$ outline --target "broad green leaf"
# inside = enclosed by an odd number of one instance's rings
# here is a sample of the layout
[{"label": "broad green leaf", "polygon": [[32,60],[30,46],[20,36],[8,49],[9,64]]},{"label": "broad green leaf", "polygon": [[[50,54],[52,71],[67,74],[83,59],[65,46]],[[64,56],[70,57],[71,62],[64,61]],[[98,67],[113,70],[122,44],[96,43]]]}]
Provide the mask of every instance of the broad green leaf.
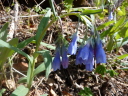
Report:
[{"label": "broad green leaf", "polygon": [[116,43],[116,46],[112,47],[115,48],[120,47],[128,43],[128,37],[119,39],[118,40]]},{"label": "broad green leaf", "polygon": [[96,73],[103,75],[106,73],[106,69],[104,65],[98,65],[95,70]]},{"label": "broad green leaf", "polygon": [[118,39],[122,37],[122,38],[127,37],[128,37],[128,32],[127,34],[128,30],[128,22],[124,22],[126,23],[121,27],[123,28],[120,28],[120,29],[116,35],[116,39]]},{"label": "broad green leaf", "polygon": [[45,64],[43,63],[39,65],[34,71],[34,76],[45,70]]},{"label": "broad green leaf", "polygon": [[47,79],[51,71],[52,65],[52,58],[49,51],[47,51],[43,54],[44,58],[44,62],[46,70],[46,77]]},{"label": "broad green leaf", "polygon": [[115,24],[111,30],[110,31],[111,34],[109,35],[111,35],[119,30],[119,29],[126,19],[126,17],[124,15],[123,17],[119,19],[119,22],[118,20],[116,24],[115,22]]},{"label": "broad green leaf", "polygon": [[109,25],[114,23],[114,21],[109,21],[101,25],[96,29],[99,30],[100,30],[108,26],[109,26]]},{"label": "broad green leaf", "polygon": [[9,24],[7,23],[6,22],[0,31],[0,39],[4,40],[5,41],[6,41],[7,35],[7,29]]},{"label": "broad green leaf", "polygon": [[19,43],[17,47],[19,48],[23,48],[27,45],[32,42],[33,39],[34,41],[35,37],[36,36],[29,38]]},{"label": "broad green leaf", "polygon": [[[53,50],[55,50],[55,46],[53,46],[50,44],[48,44],[44,42],[40,42],[41,46],[42,44],[43,46]],[[30,43],[34,43],[35,45],[36,41],[34,40]]]},{"label": "broad green leaf", "polygon": [[[0,57],[0,67],[1,69],[3,65],[7,60],[7,58],[13,55],[14,51],[8,48],[4,47],[2,48],[1,48],[0,52],[1,50]],[[18,42],[18,39],[16,38],[14,38],[8,42],[9,44],[13,46],[17,46]]]},{"label": "broad green leaf", "polygon": [[2,94],[7,90],[3,88],[0,90],[0,96],[2,96]]},{"label": "broad green leaf", "polygon": [[46,78],[48,78],[49,73],[50,75],[51,69],[52,65],[51,67],[52,61],[52,56],[50,55],[50,51],[46,50],[44,51],[39,51],[37,52],[41,53],[42,57],[43,55],[44,60],[43,64],[45,65],[46,73]]},{"label": "broad green leaf", "polygon": [[64,0],[64,7],[68,9],[69,12],[72,7],[73,5],[73,0]]},{"label": "broad green leaf", "polygon": [[23,55],[24,56],[32,63],[33,59],[31,55],[31,57],[27,54],[19,49],[13,46],[12,46],[8,43],[2,40],[0,40],[0,47],[5,47],[13,50],[18,53]]},{"label": "broad green leaf", "polygon": [[123,59],[127,57],[128,57],[128,54],[124,54],[120,56],[117,56],[118,59]]},{"label": "broad green leaf", "polygon": [[42,45],[50,49],[51,49],[55,50],[55,46],[53,46],[50,44],[44,43],[46,42],[41,42],[41,46]]},{"label": "broad green leaf", "polygon": [[27,82],[27,77],[23,77],[19,79],[18,82],[19,83],[23,83]]},{"label": "broad green leaf", "polygon": [[109,29],[101,33],[100,36],[102,39],[109,34],[112,27],[111,25],[109,28]]},{"label": "broad green leaf", "polygon": [[14,90],[10,96],[26,96],[29,91],[29,89],[22,85],[21,85],[19,86],[18,86],[16,90]]},{"label": "broad green leaf", "polygon": [[107,51],[111,51],[113,49],[114,45],[114,41],[112,36],[110,36],[110,39],[107,45]]},{"label": "broad green leaf", "polygon": [[90,88],[85,87],[84,90],[80,90],[80,92],[78,94],[82,96],[93,96],[93,94]]},{"label": "broad green leaf", "polygon": [[118,75],[118,73],[113,70],[107,70],[106,73],[109,73],[111,77]]},{"label": "broad green leaf", "polygon": [[45,35],[46,31],[45,33],[44,30],[47,25],[51,15],[51,11],[50,9],[42,19],[39,25],[36,33],[36,38],[35,36],[37,43],[36,41],[37,44],[40,43],[40,42]]}]

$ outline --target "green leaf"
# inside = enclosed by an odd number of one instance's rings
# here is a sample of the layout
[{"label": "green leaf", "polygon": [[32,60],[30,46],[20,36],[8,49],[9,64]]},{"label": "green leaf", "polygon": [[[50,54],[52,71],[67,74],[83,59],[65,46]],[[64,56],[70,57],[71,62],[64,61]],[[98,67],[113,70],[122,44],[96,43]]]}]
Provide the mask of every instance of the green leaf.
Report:
[{"label": "green leaf", "polygon": [[122,37],[123,38],[128,37],[128,22],[124,22],[126,23],[122,25],[124,26],[121,26],[121,27],[116,35],[116,39],[118,39]]},{"label": "green leaf", "polygon": [[83,91],[82,89],[78,94],[84,96],[93,96],[93,94],[90,88],[85,87]]},{"label": "green leaf", "polygon": [[54,3],[53,5],[53,0],[49,0],[49,2],[53,12],[55,19],[57,16],[57,12],[55,10]]},{"label": "green leaf", "polygon": [[52,65],[51,67],[52,61],[52,56],[50,55],[50,51],[46,50],[44,51],[39,51],[37,52],[41,53],[42,57],[43,55],[44,61],[45,62],[43,62],[45,66],[46,70],[46,78],[48,78],[49,73],[50,75],[51,69]]},{"label": "green leaf", "polygon": [[16,90],[12,92],[13,93],[9,96],[26,96],[29,91],[29,89],[22,85],[18,86]]},{"label": "green leaf", "polygon": [[55,50],[55,46],[53,46],[50,44],[44,43],[46,42],[41,42],[41,46],[42,45],[50,49],[51,49]]},{"label": "green leaf", "polygon": [[34,37],[29,38],[19,43],[17,47],[19,48],[23,48],[30,43],[35,39],[35,35]]},{"label": "green leaf", "polygon": [[18,82],[19,83],[23,83],[27,82],[27,77],[23,77],[19,79]]},{"label": "green leaf", "polygon": [[44,30],[47,25],[51,15],[51,11],[50,9],[42,19],[39,25],[36,33],[36,37],[35,37],[37,42],[36,42],[38,46],[38,42],[39,44],[40,42],[45,35],[46,31],[45,33]]},{"label": "green leaf", "polygon": [[124,67],[126,68],[121,68],[119,69],[128,70],[128,67]]},{"label": "green leaf", "polygon": [[108,26],[109,26],[109,25],[114,23],[114,21],[109,21],[101,25],[96,29],[99,30],[100,30]]},{"label": "green leaf", "polygon": [[3,88],[0,90],[0,96],[2,96],[2,94],[7,90]]},{"label": "green leaf", "polygon": [[73,4],[73,0],[64,0],[64,7],[68,9],[68,11],[72,8]]},{"label": "green leaf", "polygon": [[106,69],[104,65],[98,65],[95,70],[96,73],[103,75],[106,73]]},{"label": "green leaf", "polygon": [[[42,42],[39,44],[43,45],[43,46],[53,50],[55,50],[55,46],[53,46],[50,44],[44,43],[46,42]],[[30,43],[34,43],[35,45],[36,41],[34,40]]]},{"label": "green leaf", "polygon": [[81,12],[81,15],[87,15],[100,13],[104,10],[102,9],[93,9],[81,8],[72,8],[71,11],[77,11]]},{"label": "green leaf", "polygon": [[5,42],[7,38],[7,29],[9,24],[7,23],[6,22],[0,31],[0,39],[4,40]]},{"label": "green leaf", "polygon": [[128,57],[128,54],[124,54],[120,56],[117,56],[118,59],[123,59],[127,57]]},{"label": "green leaf", "polygon": [[110,36],[110,39],[107,45],[107,51],[111,51],[113,49],[114,45],[114,41],[112,36]]},{"label": "green leaf", "polygon": [[[13,55],[14,51],[8,48],[4,47],[2,48],[1,48],[0,52],[1,50],[0,57],[0,67],[1,69],[3,65],[7,60],[7,58]],[[18,39],[16,38],[14,38],[8,42],[10,45],[17,46],[18,42]]]},{"label": "green leaf", "polygon": [[[89,19],[91,19],[89,17],[87,18],[87,16],[86,15],[80,15],[80,17],[86,25],[91,28],[92,27],[92,24],[91,21]],[[89,19],[88,19],[89,18]]]},{"label": "green leaf", "polygon": [[30,64],[30,62],[28,67],[27,74],[27,84],[31,83],[29,82],[33,80],[34,76],[33,77],[31,76],[32,72],[32,68],[33,64],[32,66],[33,63]]},{"label": "green leaf", "polygon": [[34,76],[45,70],[45,64],[43,63],[39,65],[34,71]]},{"label": "green leaf", "polygon": [[103,38],[109,34],[111,29],[112,29],[112,26],[110,26],[108,30],[105,31],[100,34],[100,37]]},{"label": "green leaf", "polygon": [[0,47],[5,47],[13,50],[18,53],[23,55],[24,56],[32,63],[33,59],[32,55],[31,57],[27,54],[19,49],[13,46],[12,46],[8,43],[2,40],[0,40]]},{"label": "green leaf", "polygon": [[106,73],[109,73],[111,77],[118,75],[118,73],[113,70],[107,70]]},{"label": "green leaf", "polygon": [[117,21],[117,22],[110,31],[111,34],[109,35],[111,35],[119,30],[119,29],[124,22],[125,22],[126,18],[124,15],[123,17],[118,20],[120,21]]}]

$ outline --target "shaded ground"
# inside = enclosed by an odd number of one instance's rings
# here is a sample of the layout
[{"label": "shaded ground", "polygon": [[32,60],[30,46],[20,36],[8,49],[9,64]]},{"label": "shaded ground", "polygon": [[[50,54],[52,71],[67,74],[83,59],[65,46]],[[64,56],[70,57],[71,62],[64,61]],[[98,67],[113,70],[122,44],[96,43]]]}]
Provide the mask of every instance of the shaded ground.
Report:
[{"label": "shaded ground", "polygon": [[[35,79],[33,83],[33,86],[30,93],[30,96],[38,96],[45,93],[49,94],[49,96],[79,96],[78,94],[84,87],[88,87],[91,88],[92,92],[93,92],[94,96],[128,96],[128,71],[122,70],[118,70],[115,72],[119,72],[118,76],[112,77],[110,77],[108,73],[103,76],[99,74],[94,74],[94,72],[87,72],[84,65],[75,65],[75,56],[71,56],[69,60],[70,60],[70,63],[68,69],[64,69],[53,72],[52,70],[47,81],[44,77],[44,72],[40,73]],[[28,15],[28,17],[21,18],[19,18],[18,29],[15,31],[17,31],[14,35],[14,37],[18,37],[20,42],[35,35],[36,33],[37,27],[42,17],[43,16],[39,16],[39,14],[33,12],[31,15],[36,15],[38,16],[30,17],[29,18],[30,14],[28,12],[22,11],[21,10],[20,15],[20,16],[24,16]],[[5,88],[7,89],[3,96],[9,96],[16,86],[21,85],[16,83],[20,77],[22,77],[19,73],[15,72],[13,73],[14,77],[10,78],[11,73],[9,69],[5,72],[7,72],[8,77],[7,81],[4,81],[1,83],[2,87],[0,88]],[[54,43],[57,38],[57,34],[62,31],[59,22],[57,22],[49,28],[43,42],[54,45]],[[76,31],[76,27],[78,22],[73,21],[67,17],[65,18],[64,18],[62,22],[63,26],[63,31],[68,41],[70,41],[70,36]],[[22,55],[17,54],[14,59],[14,63],[12,66],[21,72],[23,72],[25,75],[28,67],[28,62],[25,57],[21,56]],[[13,13],[13,11],[8,12],[0,10],[0,14],[0,28],[2,27],[5,22],[11,22],[11,13]],[[31,53],[35,47],[35,45],[33,44],[29,44],[28,46],[23,49],[26,53],[31,54]],[[84,31],[90,31],[88,30],[84,30],[87,28],[83,25],[85,24],[80,23],[79,32],[81,33],[79,34],[80,38],[83,38]],[[115,70],[123,67],[119,64],[113,64],[113,62],[109,63],[108,61],[107,66],[111,65],[115,65],[111,68]],[[127,53],[127,50],[128,46],[126,45],[120,50],[120,54],[123,54],[123,52]],[[113,58],[114,58],[114,52],[110,57],[108,53],[108,59]],[[37,63],[43,62],[43,59],[40,57]],[[47,48],[42,46],[41,46],[39,50]],[[54,50],[50,49],[52,54],[54,53]],[[5,84],[8,80],[9,85]],[[122,62],[127,62],[127,60],[126,60]],[[102,24],[103,22],[98,21]]]}]

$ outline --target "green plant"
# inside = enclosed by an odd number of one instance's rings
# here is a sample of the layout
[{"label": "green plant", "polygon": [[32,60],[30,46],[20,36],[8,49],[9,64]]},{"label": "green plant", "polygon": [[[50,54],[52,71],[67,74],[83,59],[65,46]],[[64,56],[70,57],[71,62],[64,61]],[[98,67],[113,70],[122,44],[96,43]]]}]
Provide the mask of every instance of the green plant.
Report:
[{"label": "green plant", "polygon": [[85,96],[93,96],[93,94],[90,88],[84,87],[84,89],[79,92],[78,95]]},{"label": "green plant", "polygon": [[[18,44],[18,39],[12,39],[11,41],[7,42],[5,41],[7,40],[1,39],[0,42],[0,46],[1,50],[6,49],[10,51],[8,52],[12,52],[11,55],[9,53],[9,56],[7,54],[6,57],[8,56],[8,57],[11,56],[14,52],[16,52],[23,55],[24,56],[28,59],[29,63],[29,65],[27,73],[27,77],[24,77],[19,80],[20,83],[25,82],[27,83],[27,87],[23,86],[23,85],[18,87],[12,94],[11,96],[13,96],[17,94],[19,95],[17,96],[21,96],[19,94],[19,92],[22,96],[28,94],[30,89],[32,85],[32,82],[34,78],[36,75],[44,70],[46,71],[46,77],[47,79],[50,72],[52,60],[52,58],[49,51],[48,50],[38,51],[39,49],[40,44],[42,44],[42,40],[44,37],[48,28],[55,22],[60,18],[62,18],[66,16],[72,15],[76,15],[76,16],[80,17],[84,15],[95,14],[103,11],[101,10],[103,9],[97,9],[93,10],[89,9],[74,9],[80,11],[79,13],[77,12],[72,13],[68,13],[58,16],[57,15],[55,11],[55,9],[53,5],[53,2],[51,2],[52,8],[53,14],[54,12],[54,17],[51,17],[51,10],[50,8],[40,22],[40,24],[39,25],[35,36],[23,41],[24,42],[22,42]],[[35,52],[30,56],[24,52],[20,50],[30,43],[33,43],[31,42],[35,42],[36,45]],[[44,59],[44,63],[43,61],[42,64],[40,64],[35,70],[35,64],[36,60],[39,55],[43,55]],[[6,38],[6,36],[8,35],[4,34],[3,37]],[[4,63],[2,63],[1,65],[2,67]],[[8,28],[4,28],[4,30],[6,29]],[[51,22],[50,20],[51,18]],[[55,17],[57,18],[54,18]],[[13,42],[14,41],[16,42]],[[12,42],[14,43],[11,43]],[[6,58],[5,59],[6,61]]]}]

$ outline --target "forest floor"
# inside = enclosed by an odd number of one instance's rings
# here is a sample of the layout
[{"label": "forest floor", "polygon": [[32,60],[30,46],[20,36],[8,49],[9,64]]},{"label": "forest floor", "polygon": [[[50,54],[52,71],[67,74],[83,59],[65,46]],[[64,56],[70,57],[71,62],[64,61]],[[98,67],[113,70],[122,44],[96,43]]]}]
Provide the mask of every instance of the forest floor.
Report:
[{"label": "forest floor", "polygon": [[[111,69],[117,71],[118,75],[112,77],[108,74],[102,75],[94,72],[89,72],[85,70],[85,66],[83,65],[75,65],[75,56],[70,56],[69,59],[69,66],[67,69],[63,69],[55,71],[50,70],[52,71],[51,72],[48,79],[46,81],[45,76],[45,72],[38,74],[35,78],[33,82],[33,86],[31,89],[30,96],[39,96],[45,93],[46,93],[50,96],[79,96],[78,93],[86,87],[90,88],[93,93],[94,96],[128,96],[128,72],[127,70],[123,70],[119,69],[122,68],[121,62],[127,62],[127,60],[124,60],[119,63],[115,63],[112,59],[116,57],[114,51],[112,54],[108,53],[106,53],[107,55],[107,59],[111,61],[106,64],[107,66],[112,65]],[[35,35],[39,24],[41,19],[43,15],[35,13],[35,12],[30,13],[25,11],[20,11],[17,26],[16,32],[13,35],[15,39],[16,36],[19,40],[19,42],[20,42]],[[22,84],[26,85],[22,83],[18,84],[17,82],[19,78],[23,77],[19,72],[23,73],[25,75],[28,68],[28,63],[27,59],[23,56],[18,54],[16,54],[13,61],[13,66],[16,70],[20,71],[18,72],[12,70],[13,74],[10,72],[10,68],[7,68],[6,73],[7,75],[7,79],[3,80],[1,83],[1,88],[5,88],[6,90],[3,95],[4,96],[10,96],[13,90],[14,91],[16,87]],[[47,31],[47,32],[43,41],[44,42],[51,45],[55,46],[54,42],[57,38],[57,34],[62,31],[59,22],[55,22]],[[74,33],[76,32],[76,27],[78,23],[77,21],[73,21],[68,17],[64,18],[63,18],[62,22],[63,28],[63,32],[67,40],[70,41],[70,36]],[[10,22],[8,23],[11,24],[11,15],[13,14],[13,10],[10,9],[10,11],[0,10],[0,29],[6,22]],[[23,49],[29,56],[35,47],[35,45],[34,44],[30,44]],[[83,39],[83,35],[85,32],[86,28],[84,24],[80,23],[79,32],[80,32],[79,37]],[[122,47],[119,52],[118,54],[121,54],[128,53],[126,49],[128,48],[127,44],[126,46]],[[41,56],[38,60],[36,67],[37,66],[43,61],[42,57]],[[54,55],[54,51],[53,49],[49,49],[47,48],[49,50],[50,50],[52,55]],[[46,48],[46,47],[40,46],[40,50],[46,49]],[[9,31],[10,30],[10,26],[9,25],[8,30]],[[100,21],[99,21],[101,23],[105,23]]]}]

